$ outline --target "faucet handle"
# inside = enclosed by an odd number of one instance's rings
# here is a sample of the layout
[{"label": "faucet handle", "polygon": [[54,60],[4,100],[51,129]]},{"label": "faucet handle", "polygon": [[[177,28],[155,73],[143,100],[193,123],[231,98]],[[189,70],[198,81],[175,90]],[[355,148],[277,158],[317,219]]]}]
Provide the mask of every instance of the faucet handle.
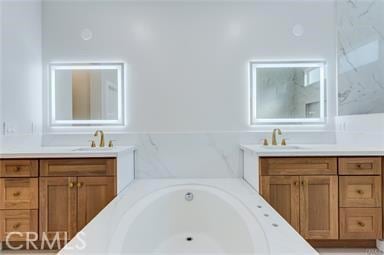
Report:
[{"label": "faucet handle", "polygon": [[90,143],[91,141],[91,145],[89,145],[93,148],[96,147],[96,144],[94,140],[89,140]]},{"label": "faucet handle", "polygon": [[286,140],[284,137],[281,142],[282,147],[283,146],[286,146],[287,145]]},{"label": "faucet handle", "polygon": [[108,147],[113,148],[111,147],[115,147],[114,146],[113,142],[117,140],[109,140]]},{"label": "faucet handle", "polygon": [[264,138],[263,143],[264,146],[268,146],[269,144],[267,139],[265,139]]}]

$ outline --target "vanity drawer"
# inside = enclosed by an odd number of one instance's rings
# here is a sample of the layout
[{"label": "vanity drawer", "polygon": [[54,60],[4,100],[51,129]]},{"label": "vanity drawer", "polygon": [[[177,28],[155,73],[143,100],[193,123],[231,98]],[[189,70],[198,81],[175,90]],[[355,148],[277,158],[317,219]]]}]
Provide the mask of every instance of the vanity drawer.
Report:
[{"label": "vanity drawer", "polygon": [[340,207],[381,207],[382,202],[381,197],[381,176],[339,176],[339,187]]},{"label": "vanity drawer", "polygon": [[116,160],[112,158],[98,158],[92,159],[48,159],[40,161],[40,176],[114,176],[116,173]]},{"label": "vanity drawer", "polygon": [[[9,237],[9,241],[21,241],[26,240],[26,235],[22,233],[31,232],[38,234],[38,210],[0,210],[0,240],[4,242],[7,238],[8,233],[13,232],[22,232],[19,234],[14,234]],[[35,237],[34,235],[30,237]]]},{"label": "vanity drawer", "polygon": [[348,157],[344,158],[339,158],[339,174],[342,175],[381,175],[382,165],[381,158],[379,157]]},{"label": "vanity drawer", "polygon": [[0,209],[38,209],[38,178],[2,178],[0,181]]},{"label": "vanity drawer", "polygon": [[382,215],[381,208],[340,208],[340,239],[382,239]]},{"label": "vanity drawer", "polygon": [[337,158],[328,157],[326,158],[307,157],[303,158],[260,158],[260,171],[261,175],[337,175]]},{"label": "vanity drawer", "polygon": [[5,160],[0,160],[0,177],[37,177],[38,175],[38,160],[11,160],[7,159]]}]

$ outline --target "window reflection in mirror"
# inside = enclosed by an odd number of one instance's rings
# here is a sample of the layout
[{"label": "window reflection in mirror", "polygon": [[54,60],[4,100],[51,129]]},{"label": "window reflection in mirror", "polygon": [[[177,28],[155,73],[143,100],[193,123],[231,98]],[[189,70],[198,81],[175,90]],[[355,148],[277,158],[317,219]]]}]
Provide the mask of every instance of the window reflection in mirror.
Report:
[{"label": "window reflection in mirror", "polygon": [[250,62],[251,80],[251,124],[276,124],[323,123],[325,112],[325,64],[322,62]]},{"label": "window reflection in mirror", "polygon": [[51,67],[51,123],[55,125],[123,125],[123,64],[62,64],[53,64]]}]

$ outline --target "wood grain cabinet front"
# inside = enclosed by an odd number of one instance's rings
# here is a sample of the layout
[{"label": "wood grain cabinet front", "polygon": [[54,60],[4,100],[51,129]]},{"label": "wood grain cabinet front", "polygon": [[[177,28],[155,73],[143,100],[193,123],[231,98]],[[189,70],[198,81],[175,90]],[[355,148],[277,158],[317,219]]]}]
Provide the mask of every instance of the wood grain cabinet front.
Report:
[{"label": "wood grain cabinet front", "polygon": [[337,175],[337,158],[333,158],[331,157],[327,158],[307,157],[302,157],[298,158],[260,158],[260,175],[281,175],[285,176],[292,175],[298,176],[305,175]]},{"label": "wood grain cabinet front", "polygon": [[38,160],[20,160],[6,159],[2,159],[4,160],[0,160],[0,177],[37,177],[38,175]]},{"label": "wood grain cabinet front", "polygon": [[50,240],[55,238],[57,233],[60,239],[61,240],[69,240],[77,233],[77,200],[76,177],[42,177],[40,180],[40,225],[39,223],[40,236],[44,235]]},{"label": "wood grain cabinet front", "polygon": [[338,162],[339,168],[339,174],[342,175],[381,175],[382,169],[382,161],[381,157],[342,157],[344,158],[339,158]]},{"label": "wood grain cabinet front", "polygon": [[261,176],[261,194],[272,207],[278,211],[280,215],[284,218],[306,239],[338,239],[338,176]]},{"label": "wood grain cabinet front", "polygon": [[338,176],[303,176],[299,178],[301,183],[300,200],[300,234],[306,239],[338,239]]},{"label": "wood grain cabinet front", "polygon": [[0,241],[23,241],[27,239],[27,235],[32,238],[38,237],[38,210],[0,210]]},{"label": "wood grain cabinet front", "polygon": [[0,178],[0,209],[38,209],[38,178]]},{"label": "wood grain cabinet front", "polygon": [[299,183],[300,181],[298,176],[261,176],[261,194],[264,198],[289,224],[299,232],[300,230],[299,213],[300,191],[300,187]]},{"label": "wood grain cabinet front", "polygon": [[339,192],[340,202],[340,207],[381,207],[382,203],[382,193],[381,176],[340,176],[339,178],[340,188]]},{"label": "wood grain cabinet front", "polygon": [[115,196],[116,192],[116,184],[113,177],[78,177],[77,182],[78,197],[77,216],[77,229],[80,230],[98,214]]},{"label": "wood grain cabinet front", "polygon": [[259,159],[260,193],[271,205],[285,219],[306,239],[317,247],[344,247],[362,245],[368,247],[374,247],[376,239],[382,238],[383,183],[384,179],[382,166],[384,161],[382,157],[369,156],[367,157],[263,157]]},{"label": "wood grain cabinet front", "polygon": [[40,161],[40,176],[103,176],[116,176],[116,160],[112,158],[90,158],[88,159],[46,159]]},{"label": "wood grain cabinet front", "polygon": [[40,181],[40,235],[45,235],[50,239],[54,239],[57,232],[61,240],[70,239],[97,215],[116,195],[116,183],[114,177],[42,177]]},{"label": "wood grain cabinet front", "polygon": [[381,208],[340,208],[340,239],[382,239],[382,213]]}]

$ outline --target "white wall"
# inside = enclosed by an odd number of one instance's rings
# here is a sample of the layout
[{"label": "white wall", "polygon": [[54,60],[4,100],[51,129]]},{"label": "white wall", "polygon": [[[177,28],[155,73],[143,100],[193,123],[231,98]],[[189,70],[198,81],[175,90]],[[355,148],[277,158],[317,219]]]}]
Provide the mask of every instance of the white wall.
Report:
[{"label": "white wall", "polygon": [[374,146],[383,147],[384,143],[384,113],[380,114],[368,114],[360,115],[340,116],[336,118],[336,129],[337,143],[339,144],[353,146]]},{"label": "white wall", "polygon": [[[335,83],[335,48],[334,3],[330,1],[281,1],[234,2],[192,1],[175,2],[99,1],[44,1],[43,6],[43,88],[40,81],[40,42],[40,3],[35,1],[16,1],[4,3],[2,44],[3,48],[3,83],[3,118],[15,133],[5,137],[6,141],[24,140],[25,135],[31,136],[30,123],[41,124],[41,95],[47,96],[47,75],[48,63],[55,61],[126,61],[128,69],[128,127],[125,132],[106,136],[117,140],[116,144],[125,145],[134,144],[138,148],[136,166],[138,178],[155,177],[241,177],[241,154],[239,148],[239,143],[258,143],[265,137],[270,136],[270,129],[252,128],[248,126],[248,61],[252,59],[325,59],[329,65],[328,73],[329,121],[326,127],[298,129],[285,133],[291,143],[331,143],[335,141],[333,130]],[[91,137],[91,133],[81,134],[44,134],[43,145],[85,145]],[[291,34],[294,24],[303,24],[305,31],[304,36],[296,37]],[[80,32],[87,27],[93,32],[93,39],[88,41],[81,40]]]},{"label": "white wall", "polygon": [[[260,59],[322,59],[328,62],[328,83],[329,121],[326,127],[291,128],[289,133],[283,132],[290,143],[335,143],[333,119],[335,115],[335,40],[335,10],[333,1],[281,1],[232,2],[214,1],[157,1],[115,1],[111,2],[67,1],[46,1],[43,5],[43,69],[46,73],[49,62],[80,61],[106,61],[117,60],[126,62],[128,69],[127,97],[128,101],[128,128],[122,133],[113,134],[107,133],[106,139],[115,139],[117,145],[137,145],[136,178],[156,177],[239,177],[243,172],[239,143],[259,143],[264,137],[270,137],[271,128],[249,128],[248,103],[248,61]],[[91,137],[91,132],[83,134],[44,134],[43,145],[85,145]],[[291,30],[295,24],[302,24],[305,30],[303,37],[294,37]],[[84,28],[93,31],[93,40],[84,41],[79,35]],[[46,97],[48,82],[44,80],[44,93]]]},{"label": "white wall", "polygon": [[2,34],[1,38],[2,48],[2,82],[1,86],[2,90],[2,103],[1,108],[3,121],[5,121],[7,125],[6,131],[7,135],[3,138],[4,146],[14,146],[16,141],[18,145],[33,145],[41,143],[40,133],[42,120],[42,80],[41,57],[42,53],[41,48],[41,2],[36,0],[28,1],[2,1]]},{"label": "white wall", "polygon": [[[43,15],[44,71],[51,61],[96,61],[121,60],[127,62],[128,72],[128,132],[176,132],[229,131],[250,130],[248,111],[248,61],[252,59],[325,59],[329,65],[329,124],[325,129],[332,130],[335,111],[334,99],[335,91],[335,48],[334,3],[330,1],[299,1],[211,2],[146,2],[142,3],[126,1],[103,2],[75,1],[46,1],[43,5]],[[305,30],[304,37],[295,37],[292,33],[292,29],[295,24],[302,24]],[[88,41],[81,40],[80,32],[87,28],[93,32],[93,39]]]}]

